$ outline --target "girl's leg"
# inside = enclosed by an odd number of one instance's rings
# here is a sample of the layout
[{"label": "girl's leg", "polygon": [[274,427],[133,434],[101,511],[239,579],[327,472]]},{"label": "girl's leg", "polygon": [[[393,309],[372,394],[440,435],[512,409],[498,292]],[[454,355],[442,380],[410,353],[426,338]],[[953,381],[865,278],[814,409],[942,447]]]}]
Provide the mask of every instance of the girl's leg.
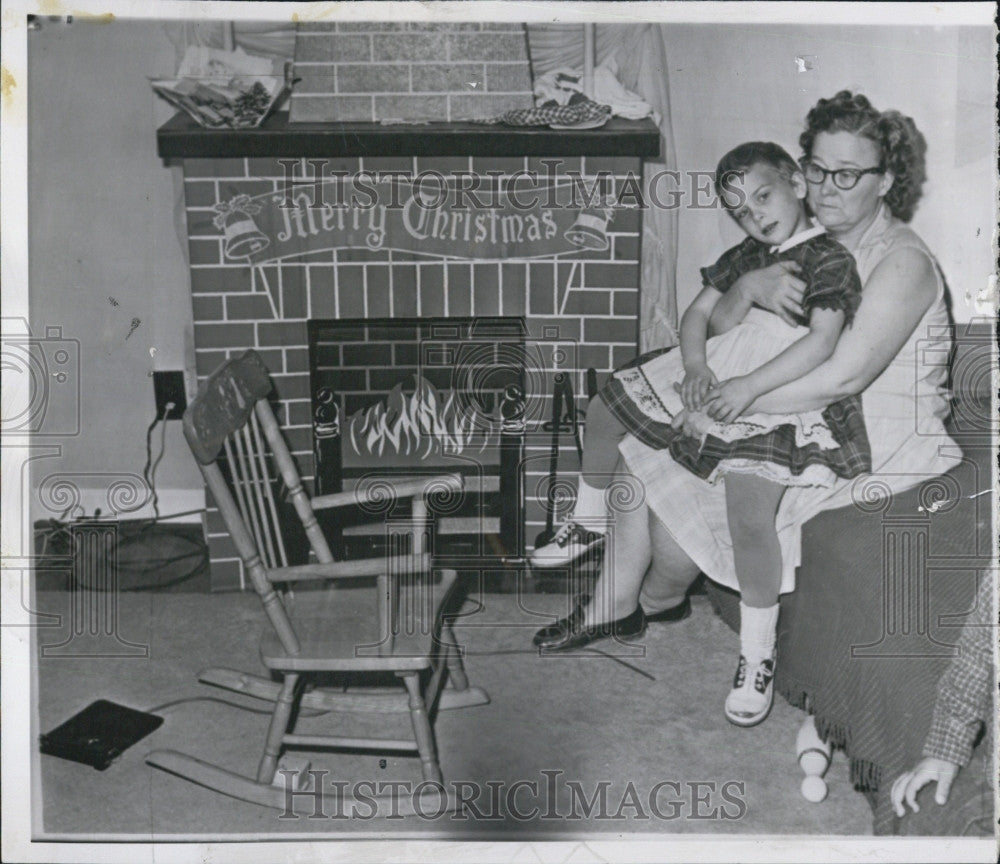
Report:
[{"label": "girl's leg", "polygon": [[584,432],[581,474],[572,521],[600,534],[605,532],[606,508],[604,492],[610,484],[615,473],[619,458],[618,447],[628,431],[611,412],[602,398],[597,395],[588,405]]},{"label": "girl's leg", "polygon": [[600,396],[591,399],[587,410],[584,437],[583,463],[573,515],[556,533],[550,542],[533,550],[530,560],[535,567],[546,568],[564,566],[584,555],[602,542],[607,531],[607,508],[605,494],[615,472],[619,457],[618,446],[627,433],[626,429],[609,410]]},{"label": "girl's leg", "polygon": [[782,485],[754,475],[731,473],[725,477],[728,522],[733,543],[734,562],[741,593],[740,660],[733,688],[726,700],[726,717],[736,725],[751,726],[762,721],[769,711],[773,697],[774,653],[782,563],[775,523],[777,509],[785,489]]},{"label": "girl's leg", "polygon": [[582,476],[585,482],[593,488],[606,489],[615,475],[619,459],[618,446],[629,431],[610,410],[600,396],[596,396],[588,405],[584,435],[584,450],[582,464]]},{"label": "girl's leg", "polygon": [[733,545],[734,562],[742,600],[748,606],[759,608],[771,607],[778,602],[782,566],[781,555],[775,524],[777,510],[785,490],[783,485],[752,474],[729,473],[724,476],[728,522]]}]

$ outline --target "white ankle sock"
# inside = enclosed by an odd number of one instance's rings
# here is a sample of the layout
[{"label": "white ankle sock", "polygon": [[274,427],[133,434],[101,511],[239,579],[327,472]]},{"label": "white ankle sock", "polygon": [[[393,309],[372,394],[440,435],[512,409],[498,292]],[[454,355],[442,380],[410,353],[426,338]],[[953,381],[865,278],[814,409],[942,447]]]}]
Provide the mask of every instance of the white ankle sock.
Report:
[{"label": "white ankle sock", "polygon": [[741,619],[740,634],[741,652],[749,663],[757,663],[772,656],[776,639],[776,628],[779,611],[779,604],[762,608],[748,606],[741,601],[740,606]]},{"label": "white ankle sock", "polygon": [[588,530],[603,533],[607,530],[607,511],[605,501],[605,490],[596,488],[588,484],[581,478],[578,485],[577,499],[572,518]]}]

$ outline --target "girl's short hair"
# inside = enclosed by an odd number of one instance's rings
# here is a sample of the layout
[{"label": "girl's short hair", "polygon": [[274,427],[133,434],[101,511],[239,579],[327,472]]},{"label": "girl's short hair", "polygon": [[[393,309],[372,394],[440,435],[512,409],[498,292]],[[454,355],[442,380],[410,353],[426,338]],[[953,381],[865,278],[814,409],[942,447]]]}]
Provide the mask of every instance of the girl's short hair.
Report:
[{"label": "girl's short hair", "polygon": [[894,181],[884,199],[894,216],[905,222],[912,218],[926,178],[926,142],[913,120],[897,111],[878,112],[865,96],[844,89],[830,99],[820,99],[807,115],[805,131],[801,133],[799,142],[806,158],[811,158],[816,135],[820,133],[845,131],[872,141],[879,150],[882,168],[893,175]]},{"label": "girl's short hair", "polygon": [[741,196],[731,190],[730,185],[732,180],[741,176],[755,165],[764,164],[771,166],[789,179],[796,173],[801,172],[801,168],[786,150],[773,142],[754,141],[741,144],[726,153],[719,161],[715,176],[715,191],[727,210],[735,209],[735,205],[727,201],[727,195],[735,196],[733,200],[741,200]]}]

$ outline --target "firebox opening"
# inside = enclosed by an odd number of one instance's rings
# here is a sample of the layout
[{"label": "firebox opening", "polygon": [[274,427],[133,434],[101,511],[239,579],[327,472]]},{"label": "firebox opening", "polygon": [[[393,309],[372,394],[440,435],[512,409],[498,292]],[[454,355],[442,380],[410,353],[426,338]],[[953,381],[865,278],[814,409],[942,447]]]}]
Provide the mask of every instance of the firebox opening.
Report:
[{"label": "firebox opening", "polygon": [[[527,375],[533,362],[526,355],[526,324],[520,317],[310,320],[308,328],[316,494],[363,489],[387,478],[406,479],[442,473],[461,473],[466,487],[460,496],[435,496],[429,503],[437,523],[436,553],[465,559],[519,557],[524,553],[523,417]],[[346,514],[317,514],[339,555],[348,559],[382,553],[386,519],[405,518],[408,507],[398,504],[388,513],[361,506]]]}]

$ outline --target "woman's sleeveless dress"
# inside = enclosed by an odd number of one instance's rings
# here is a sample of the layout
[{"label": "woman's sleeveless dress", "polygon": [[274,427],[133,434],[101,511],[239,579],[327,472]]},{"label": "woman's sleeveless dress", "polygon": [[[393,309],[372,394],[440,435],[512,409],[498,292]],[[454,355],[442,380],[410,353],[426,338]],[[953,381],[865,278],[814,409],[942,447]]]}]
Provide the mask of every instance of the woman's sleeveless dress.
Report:
[{"label": "woman's sleeveless dress", "polygon": [[[934,301],[896,356],[862,394],[865,423],[871,449],[872,473],[851,480],[837,479],[831,487],[791,487],[784,494],[776,520],[783,561],[781,593],[794,590],[796,569],[801,559],[801,526],[818,513],[854,502],[863,507],[877,499],[946,472],[961,460],[958,448],[945,431],[944,420],[948,415],[947,364],[951,343],[944,295],[945,287],[936,262],[920,237],[905,224],[894,219],[884,204],[853,252],[863,285],[884,257],[902,248],[916,248],[933,261],[938,286]],[[680,546],[708,577],[738,591],[727,519],[724,486],[708,484],[674,461],[669,451],[652,449],[629,435],[619,448],[631,473],[645,484],[646,503]]]}]

